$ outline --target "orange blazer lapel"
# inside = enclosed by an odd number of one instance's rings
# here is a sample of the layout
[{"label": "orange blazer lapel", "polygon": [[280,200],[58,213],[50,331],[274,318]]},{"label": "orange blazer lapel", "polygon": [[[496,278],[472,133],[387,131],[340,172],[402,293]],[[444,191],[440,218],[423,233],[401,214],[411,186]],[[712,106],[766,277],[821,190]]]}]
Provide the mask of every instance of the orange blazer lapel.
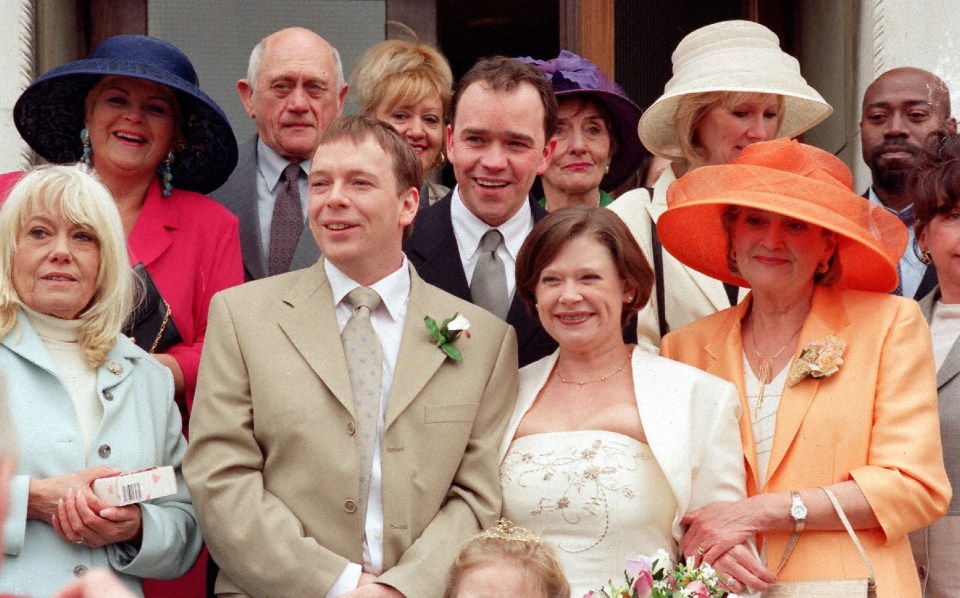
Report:
[{"label": "orange blazer lapel", "polygon": [[758,492],[756,452],[748,405],[746,400],[744,374],[743,351],[741,333],[741,321],[748,311],[752,301],[752,295],[748,295],[742,302],[727,312],[727,316],[704,347],[710,358],[710,364],[705,371],[721,378],[732,382],[737,388],[741,404],[741,415],[739,424],[747,472],[747,493],[750,497]]},{"label": "orange blazer lapel", "polygon": [[[767,473],[768,481],[780,465],[797,435],[800,426],[819,388],[821,380],[808,377],[792,387],[785,387],[777,413],[776,427]],[[802,328],[796,352],[788,367],[792,365],[808,342],[823,339],[830,335],[841,336],[841,331],[849,325],[849,318],[843,301],[839,293],[833,288],[816,285],[811,310]]]}]

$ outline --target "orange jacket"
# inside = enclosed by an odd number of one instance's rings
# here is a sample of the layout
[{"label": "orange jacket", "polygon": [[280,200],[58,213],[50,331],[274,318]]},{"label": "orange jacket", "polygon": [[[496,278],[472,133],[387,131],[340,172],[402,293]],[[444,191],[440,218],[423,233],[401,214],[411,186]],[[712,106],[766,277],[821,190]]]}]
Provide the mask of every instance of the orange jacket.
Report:
[{"label": "orange jacket", "polygon": [[[857,531],[876,573],[879,597],[921,596],[918,581],[906,533],[939,519],[945,512],[952,493],[944,468],[939,431],[934,365],[929,329],[915,301],[885,294],[840,290],[817,285],[810,312],[802,328],[795,359],[807,342],[836,335],[848,344],[839,371],[823,379],[808,378],[783,390],[764,491],[778,492],[855,480],[868,500],[882,528]],[[740,324],[752,304],[752,295],[736,306],[709,316],[664,337],[660,354],[698,367],[734,383],[738,388],[744,413],[749,413],[744,391],[743,354]],[[779,577],[783,580],[866,577],[866,567],[844,531],[805,531]],[[758,493],[756,454],[749,417],[741,417],[740,426],[746,464],[748,496]],[[768,563],[778,564],[791,532],[765,533]]]}]

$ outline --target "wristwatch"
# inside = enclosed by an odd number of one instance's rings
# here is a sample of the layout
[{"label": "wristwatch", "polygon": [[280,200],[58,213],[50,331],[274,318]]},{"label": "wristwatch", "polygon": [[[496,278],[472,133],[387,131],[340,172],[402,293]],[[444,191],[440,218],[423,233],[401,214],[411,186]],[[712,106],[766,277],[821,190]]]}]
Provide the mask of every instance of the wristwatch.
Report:
[{"label": "wristwatch", "polygon": [[791,491],[791,501],[790,514],[795,522],[795,533],[799,534],[804,530],[807,513],[807,509],[802,500],[798,491]]}]

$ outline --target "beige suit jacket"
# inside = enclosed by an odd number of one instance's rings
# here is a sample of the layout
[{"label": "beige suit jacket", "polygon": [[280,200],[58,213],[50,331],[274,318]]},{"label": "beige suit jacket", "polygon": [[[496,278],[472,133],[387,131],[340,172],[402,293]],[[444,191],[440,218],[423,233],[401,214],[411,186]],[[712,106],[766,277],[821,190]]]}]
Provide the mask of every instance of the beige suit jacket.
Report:
[{"label": "beige suit jacket", "polygon": [[[323,597],[349,562],[362,563],[362,520],[357,510],[359,450],[354,431],[353,401],[335,315],[331,290],[321,261],[310,268],[253,282],[218,294],[213,299],[191,426],[191,443],[183,466],[207,545],[221,569],[216,592],[256,596]],[[382,442],[383,580],[411,598],[436,595],[443,586],[445,573],[460,542],[493,523],[501,510],[497,445],[513,406],[517,388],[517,348],[513,329],[491,314],[423,282],[410,267],[411,289],[402,341],[385,416]],[[439,321],[461,311],[472,322],[472,337],[457,340],[464,363],[455,363],[434,345],[422,322],[426,314]]]},{"label": "beige suit jacket", "polygon": [[[664,306],[658,306],[656,285],[652,288],[650,300],[638,313],[637,337],[640,347],[656,352],[661,342],[658,315],[660,310],[665,308],[667,325],[671,331],[711,314],[730,307],[730,302],[722,282],[686,266],[663,249]],[[654,267],[652,236],[652,227],[667,209],[667,189],[676,179],[672,169],[668,166],[655,183],[652,201],[646,189],[636,189],[621,196],[609,206],[627,225],[652,268]],[[740,300],[746,295],[747,289],[741,289]]]}]

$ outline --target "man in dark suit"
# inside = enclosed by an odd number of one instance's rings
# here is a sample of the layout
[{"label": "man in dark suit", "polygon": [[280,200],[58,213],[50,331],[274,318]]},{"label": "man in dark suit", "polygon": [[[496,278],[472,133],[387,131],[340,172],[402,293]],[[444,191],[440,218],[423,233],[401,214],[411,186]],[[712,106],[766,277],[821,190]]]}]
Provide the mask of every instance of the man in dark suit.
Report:
[{"label": "man in dark suit", "polygon": [[301,28],[287,28],[267,36],[252,50],[246,78],[238,81],[238,91],[246,111],[256,122],[257,134],[240,147],[238,163],[230,178],[210,195],[234,213],[240,219],[240,231],[245,277],[247,281],[310,266],[317,261],[321,253],[306,224],[307,177],[319,137],[323,130],[342,110],[348,87],[345,83],[339,54],[328,42],[314,32]]},{"label": "man in dark suit", "polygon": [[932,266],[922,263],[914,247],[913,212],[913,193],[909,186],[909,174],[915,165],[928,135],[936,130],[944,130],[952,134],[956,132],[956,119],[951,117],[949,89],[941,79],[932,73],[921,69],[907,67],[890,70],[878,77],[867,89],[864,96],[860,126],[863,158],[872,172],[872,186],[863,194],[866,199],[882,205],[901,219],[909,230],[909,245],[899,264],[900,282],[895,292],[906,297],[923,298],[937,283],[936,272]]},{"label": "man in dark suit", "polygon": [[536,221],[547,214],[528,194],[535,178],[547,168],[557,142],[553,138],[557,120],[557,105],[551,86],[536,67],[503,57],[484,58],[463,76],[451,101],[450,122],[446,130],[447,152],[458,184],[448,195],[418,215],[413,234],[403,248],[422,278],[444,290],[487,309],[513,325],[517,333],[521,367],[551,353],[557,344],[545,333],[537,318],[526,312],[515,292],[515,260],[520,247]]}]

